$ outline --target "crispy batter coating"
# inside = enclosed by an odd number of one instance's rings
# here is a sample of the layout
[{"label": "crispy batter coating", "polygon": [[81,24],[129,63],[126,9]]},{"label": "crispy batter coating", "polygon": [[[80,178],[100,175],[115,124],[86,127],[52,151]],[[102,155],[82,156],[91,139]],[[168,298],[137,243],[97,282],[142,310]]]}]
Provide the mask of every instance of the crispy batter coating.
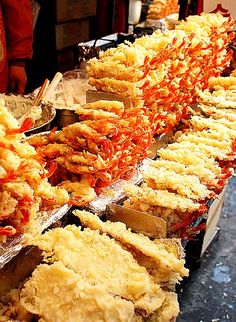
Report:
[{"label": "crispy batter coating", "polygon": [[172,170],[167,169],[163,167],[159,169],[151,167],[149,167],[142,172],[144,179],[148,186],[156,190],[161,190],[170,189],[177,192],[178,194],[191,199],[202,200],[210,196],[211,192],[205,185],[201,183],[198,177],[194,175],[184,174],[183,173],[179,174]]},{"label": "crispy batter coating", "polygon": [[188,275],[188,270],[184,268],[184,260],[180,260],[176,258],[173,254],[168,252],[161,244],[154,244],[148,237],[141,234],[136,234],[131,232],[124,224],[119,222],[113,223],[108,221],[104,223],[96,216],[88,212],[84,211],[76,211],[75,215],[79,217],[83,225],[91,228],[96,230],[97,229],[104,233],[106,233],[114,238],[123,244],[133,247],[143,254],[151,258],[156,264],[161,269],[168,271],[176,272],[179,276],[179,280],[180,278]]},{"label": "crispy batter coating", "polygon": [[83,279],[80,275],[72,270],[67,268],[60,262],[57,262],[51,265],[41,265],[36,268],[31,279],[26,283],[21,293],[20,301],[23,307],[30,312],[40,316],[40,321],[49,322],[74,322],[79,321],[83,322],[92,321],[115,321],[113,322],[131,321],[134,314],[134,307],[132,302],[120,297],[114,297],[112,293],[107,292],[101,285],[93,285]]},{"label": "crispy batter coating", "polygon": [[37,224],[36,219],[39,209],[45,207],[48,202],[50,207],[67,203],[69,199],[68,193],[64,189],[52,187],[48,182],[47,176],[48,172],[45,168],[45,163],[42,158],[38,155],[34,147],[30,146],[29,143],[24,141],[25,137],[23,133],[29,124],[25,123],[20,128],[17,122],[7,110],[2,100],[0,100],[0,127],[3,131],[1,132],[0,149],[0,197],[1,201],[0,212],[0,240],[4,242],[7,236],[12,236],[17,232],[23,232],[26,230],[33,233],[37,230]]},{"label": "crispy batter coating", "polygon": [[99,231],[91,230],[87,228],[82,231],[78,228],[74,226],[68,226],[65,228],[56,228],[37,238],[33,243],[44,251],[44,256],[50,261],[60,261],[68,268],[79,274],[83,280],[88,282],[92,285],[102,286],[105,291],[115,296],[119,296],[134,303],[135,308],[142,310],[148,315],[152,313],[161,306],[165,298],[165,293],[157,284],[156,286],[144,267],[139,266],[131,254],[123,249],[115,240],[110,238],[104,234],[100,235]]}]

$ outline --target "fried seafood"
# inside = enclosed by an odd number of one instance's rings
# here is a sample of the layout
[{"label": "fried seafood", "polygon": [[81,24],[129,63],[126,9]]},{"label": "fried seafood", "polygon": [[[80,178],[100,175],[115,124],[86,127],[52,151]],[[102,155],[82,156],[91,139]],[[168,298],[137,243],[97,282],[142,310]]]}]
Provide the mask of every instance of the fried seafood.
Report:
[{"label": "fried seafood", "polygon": [[116,114],[117,115],[121,117],[124,111],[124,105],[122,102],[116,101],[98,100],[100,101],[97,101],[83,105],[84,110],[85,109],[100,110],[105,111]]},{"label": "fried seafood", "polygon": [[[202,144],[207,145],[213,147],[219,148],[219,149],[223,150],[226,148],[230,148],[232,143],[232,141],[230,140],[220,140],[208,137],[209,138],[205,137],[202,136],[200,130],[199,132],[195,132],[181,135],[182,136],[178,137],[177,142],[189,142],[198,144]],[[210,133],[208,131],[208,133],[210,137]]]},{"label": "fried seafood", "polygon": [[[162,304],[166,297],[166,292],[162,290],[160,286],[155,283],[144,267],[140,266],[133,257],[131,253],[123,249],[119,243],[104,234],[100,234],[98,230],[92,230],[86,227],[82,232],[81,229],[74,226],[68,226],[65,228],[57,228],[42,235],[33,243],[45,252],[43,253],[48,262],[61,262],[65,268],[73,271],[80,276],[81,280],[104,290],[104,292],[131,302],[133,310],[142,311],[144,316],[148,316],[161,307]],[[184,265],[184,261],[175,259],[177,266]],[[187,274],[188,270],[183,267],[182,270]]]},{"label": "fried seafood", "polygon": [[17,289],[11,291],[0,301],[0,319],[4,320],[13,318],[22,321],[29,322],[35,317],[46,322],[61,321],[86,321],[143,322],[149,320],[167,322],[176,319],[179,313],[179,307],[176,294],[168,288],[174,288],[176,283],[189,273],[184,267],[185,262],[182,258],[182,248],[179,240],[173,239],[156,240],[152,241],[147,237],[140,234],[133,233],[120,223],[101,222],[96,215],[86,212],[77,211],[76,215],[79,216],[85,227],[82,231],[81,227],[69,226],[48,231],[34,240],[33,244],[38,246],[43,252],[45,263],[38,265],[30,277]]},{"label": "fried seafood", "polygon": [[210,182],[213,184],[217,184],[217,177],[215,173],[209,169],[205,168],[200,164],[190,165],[181,164],[181,163],[174,161],[158,159],[156,160],[150,160],[149,162],[149,166],[159,169],[160,169],[164,168],[168,170],[172,170],[179,174],[194,175],[200,179],[200,181],[206,185]]},{"label": "fried seafood", "polygon": [[87,109],[83,107],[79,107],[78,109],[77,107],[76,113],[80,115],[80,119],[83,120],[89,119],[98,120],[103,119],[118,118],[118,117],[119,116],[112,112],[109,112],[97,109]]},{"label": "fried seafood", "polygon": [[[47,136],[50,143],[45,146],[40,146],[36,139],[36,146],[38,153],[48,161],[55,161],[59,166],[59,170],[52,178],[57,185],[62,181],[71,180],[71,175],[77,174],[79,182],[82,175],[92,175],[95,181],[94,186],[97,192],[121,178],[127,178],[131,176],[134,171],[138,161],[142,161],[147,156],[147,150],[153,139],[150,122],[144,112],[131,107],[125,107],[123,102],[116,101],[107,101],[103,100],[91,103],[83,107],[90,119],[69,125],[58,132],[53,131]],[[94,116],[93,111],[103,114],[101,120]],[[117,116],[105,118],[103,112]],[[69,177],[60,179],[61,172]],[[89,196],[91,196],[90,192],[88,191]]]},{"label": "fried seafood", "polygon": [[131,199],[125,204],[128,206],[133,204],[140,203],[139,209],[142,211],[148,211],[149,206],[154,206],[167,208],[180,211],[181,213],[186,211],[191,212],[198,210],[200,208],[201,204],[188,198],[184,197],[172,192],[168,192],[167,190],[155,190],[149,187],[145,184],[143,184],[139,187],[131,184],[127,184],[125,188],[125,194]]},{"label": "fried seafood", "polygon": [[94,200],[97,196],[95,190],[91,187],[91,183],[86,179],[82,179],[79,181],[75,181],[73,182],[68,180],[60,182],[60,186],[68,191],[68,193],[72,193],[72,196],[74,200],[74,203],[81,205],[86,205],[90,202]]},{"label": "fried seafood", "polygon": [[205,227],[201,227],[191,228],[189,225],[208,211],[207,207],[200,203],[172,192],[168,192],[167,190],[155,190],[143,183],[140,187],[129,185],[125,187],[125,193],[129,198],[124,204],[126,207],[149,213],[152,215],[157,216],[165,220],[167,224],[167,236],[172,237],[176,237],[184,239],[188,239],[195,235],[198,230],[205,229]]},{"label": "fried seafood", "polygon": [[235,110],[227,109],[219,109],[213,106],[210,106],[201,104],[199,105],[202,110],[209,115],[214,119],[217,119],[224,118],[230,121],[236,121],[236,114]]},{"label": "fried seafood", "polygon": [[[206,118],[198,116],[192,116],[189,121],[190,127],[186,127],[176,133],[174,137],[175,143],[168,144],[166,148],[162,148],[158,151],[159,157],[156,161],[148,160],[143,164],[142,171],[144,182],[140,187],[130,186],[126,187],[125,191],[129,199],[125,202],[125,206],[159,216],[167,221],[167,232],[168,236],[178,236],[182,238],[191,237],[199,229],[205,229],[203,225],[193,229],[188,226],[208,210],[204,205],[208,200],[216,198],[234,172],[236,145],[235,116],[234,112],[221,110],[219,113],[214,107],[211,111],[214,117]],[[183,203],[188,206],[183,207]]]},{"label": "fried seafood", "polygon": [[174,150],[178,150],[182,149],[184,153],[185,152],[190,151],[192,152],[197,151],[195,152],[200,152],[207,156],[212,157],[217,160],[230,160],[234,159],[234,155],[230,155],[231,151],[232,151],[231,146],[226,146],[223,150],[218,147],[211,146],[203,143],[196,143],[188,141],[182,141],[180,142],[174,143],[169,145],[167,149]]},{"label": "fried seafood", "polygon": [[45,158],[53,159],[61,156],[66,155],[73,153],[73,149],[67,145],[62,143],[50,143],[48,144],[37,148],[37,150],[38,154],[43,156]]},{"label": "fried seafood", "polygon": [[83,225],[90,228],[94,230],[98,230],[109,235],[114,238],[122,244],[124,244],[132,253],[139,252],[143,255],[148,257],[151,261],[155,262],[155,265],[162,271],[171,272],[175,272],[175,277],[176,281],[181,280],[183,277],[188,275],[188,270],[184,266],[184,260],[178,258],[172,253],[167,251],[167,249],[163,246],[161,242],[153,243],[148,237],[141,234],[137,234],[130,232],[132,231],[126,228],[125,224],[119,222],[113,223],[108,221],[104,223],[96,216],[88,212],[84,211],[75,211],[75,215],[79,217]]},{"label": "fried seafood", "polygon": [[218,90],[222,89],[227,90],[235,90],[236,88],[236,77],[230,75],[229,77],[210,77],[208,82],[209,84],[210,89]]},{"label": "fried seafood", "polygon": [[215,107],[220,108],[227,109],[225,108],[235,109],[236,107],[236,89],[232,90],[226,90],[222,89],[224,90],[218,90],[211,92],[208,90],[204,90],[203,92],[199,92],[199,97],[198,101],[203,104],[215,106]]},{"label": "fried seafood", "polygon": [[198,92],[207,88],[209,77],[219,76],[222,70],[229,64],[232,53],[226,49],[228,44],[233,37],[233,33],[227,34],[234,24],[233,19],[224,18],[221,14],[203,14],[199,16],[189,16],[186,21],[181,21],[175,30],[162,32],[156,30],[151,36],[144,36],[135,40],[134,44],[127,43],[100,53],[99,59],[90,59],[88,66],[88,73],[90,77],[90,83],[100,90],[118,94],[129,98],[136,109],[146,108],[145,112],[151,123],[153,133],[164,133],[170,131],[180,119],[188,117],[188,105],[196,102]]},{"label": "fried seafood", "polygon": [[47,180],[49,173],[45,168],[45,164],[42,159],[37,153],[33,147],[26,142],[22,142],[25,135],[19,132],[23,129],[16,125],[17,122],[6,109],[2,100],[0,103],[0,125],[3,130],[0,145],[0,213],[0,238],[3,243],[6,239],[6,236],[11,236],[17,233],[22,232],[32,226],[40,207],[43,207],[50,201],[51,206],[65,204],[69,199],[67,192],[62,189],[52,187]]},{"label": "fried seafood", "polygon": [[203,131],[201,130],[208,129],[214,130],[220,132],[224,132],[232,138],[235,138],[236,136],[236,130],[235,125],[236,127],[236,122],[230,122],[229,120],[225,119],[223,121],[220,119],[205,118],[197,116],[193,116],[190,121],[192,126],[193,126],[193,129]]},{"label": "fried seafood", "polygon": [[25,285],[21,293],[20,303],[28,311],[39,316],[44,321],[56,322],[97,321],[107,321],[111,319],[116,322],[131,321],[134,314],[134,307],[132,302],[107,292],[102,286],[93,285],[86,281],[78,274],[72,270],[67,268],[60,262],[56,262],[50,266],[45,264],[38,266],[33,273],[32,277]]},{"label": "fried seafood", "polygon": [[194,175],[179,174],[172,170],[169,170],[164,167],[159,169],[151,167],[149,167],[142,172],[143,177],[148,186],[155,190],[169,190],[190,199],[203,200],[211,195],[212,193],[205,185],[201,183],[198,177]]},{"label": "fried seafood", "polygon": [[185,165],[200,165],[205,168],[208,169],[217,175],[221,175],[221,169],[214,159],[207,156],[203,153],[199,151],[194,153],[188,150],[178,149],[180,150],[172,150],[167,147],[166,149],[159,149],[158,153],[162,159],[166,160],[175,161]]}]

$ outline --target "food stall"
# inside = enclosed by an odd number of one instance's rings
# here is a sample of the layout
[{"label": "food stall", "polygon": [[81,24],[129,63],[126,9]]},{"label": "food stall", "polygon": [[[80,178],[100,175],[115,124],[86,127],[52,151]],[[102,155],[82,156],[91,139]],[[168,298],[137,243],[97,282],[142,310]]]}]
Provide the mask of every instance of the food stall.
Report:
[{"label": "food stall", "polygon": [[[232,51],[228,46],[233,38],[234,21],[219,14],[204,14],[200,16],[192,16],[178,24],[174,30],[162,32],[158,29],[152,34],[101,52],[97,58],[93,58],[87,62],[88,82],[85,86],[86,97],[65,90],[66,78],[59,84],[59,93],[45,105],[67,104],[79,118],[79,122],[70,121],[66,126],[26,137],[24,133],[32,127],[32,117],[27,115],[20,125],[2,99],[0,104],[1,202],[1,275],[4,281],[1,291],[0,321],[167,321],[175,321],[180,310],[174,287],[190,274],[185,265],[184,248],[189,241],[203,235],[201,253],[205,250],[214,232],[224,191],[229,179],[234,174],[236,129],[235,96],[236,78],[234,74],[223,78],[219,76],[231,61]],[[188,252],[194,253],[194,247],[188,247]]]}]

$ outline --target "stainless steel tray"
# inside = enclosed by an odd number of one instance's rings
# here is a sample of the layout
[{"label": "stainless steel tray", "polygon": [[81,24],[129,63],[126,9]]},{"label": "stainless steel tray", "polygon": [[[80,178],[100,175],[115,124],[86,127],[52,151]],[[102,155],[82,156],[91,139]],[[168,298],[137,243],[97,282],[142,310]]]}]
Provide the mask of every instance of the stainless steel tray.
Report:
[{"label": "stainless steel tray", "polygon": [[[12,114],[16,119],[20,119],[23,116],[27,117],[27,113],[28,114],[30,109],[34,109],[34,103],[33,96],[29,95],[30,96],[25,96],[7,95],[1,94],[0,97],[4,99],[7,107]],[[49,130],[51,122],[52,122],[56,115],[56,111],[54,107],[52,105],[43,103],[40,106],[40,107],[42,111],[40,117],[36,119],[34,125],[29,130],[25,131],[25,134],[31,134]]]},{"label": "stainless steel tray", "polygon": [[[7,240],[7,242],[3,244],[0,244],[0,269],[8,262],[20,252],[20,250],[26,246],[23,234]],[[50,211],[48,211],[40,212],[36,220],[39,222],[39,234],[51,225],[60,219],[68,212],[71,207],[72,206],[70,206],[66,204],[61,207]]]}]

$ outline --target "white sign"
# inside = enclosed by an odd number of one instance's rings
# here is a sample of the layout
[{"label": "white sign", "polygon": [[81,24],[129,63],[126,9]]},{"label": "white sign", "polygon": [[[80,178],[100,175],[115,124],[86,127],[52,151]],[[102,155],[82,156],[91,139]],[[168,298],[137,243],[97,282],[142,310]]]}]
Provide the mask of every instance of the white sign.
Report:
[{"label": "white sign", "polygon": [[232,17],[236,19],[236,1],[234,0],[222,0],[224,1],[218,0],[205,0],[203,3],[203,11],[208,13],[212,12],[214,13],[218,12],[222,14],[223,16],[228,17],[231,15]]}]

